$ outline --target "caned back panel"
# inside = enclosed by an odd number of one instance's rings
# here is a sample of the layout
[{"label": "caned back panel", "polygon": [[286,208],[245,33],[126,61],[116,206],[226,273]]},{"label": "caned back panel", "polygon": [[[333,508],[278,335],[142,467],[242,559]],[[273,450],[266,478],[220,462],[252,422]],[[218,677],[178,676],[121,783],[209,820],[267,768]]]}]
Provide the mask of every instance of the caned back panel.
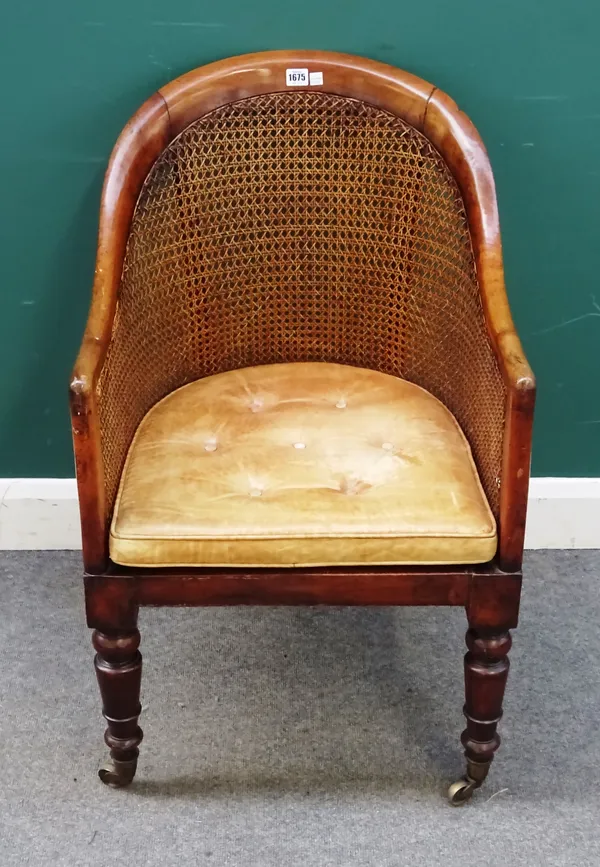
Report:
[{"label": "caned back panel", "polygon": [[[311,360],[332,361],[380,370],[409,379],[434,393],[455,415],[469,439],[491,507],[497,515],[504,414],[504,387],[487,334],[464,206],[456,183],[440,154],[423,135],[398,117],[364,102],[321,92],[286,92],[256,96],[226,105],[196,120],[165,148],[145,180],[131,225],[111,342],[98,384],[108,511],[112,506],[126,454],[137,425],[153,404],[180,385],[217,372],[257,364]],[[128,413],[119,412],[125,394]]]}]

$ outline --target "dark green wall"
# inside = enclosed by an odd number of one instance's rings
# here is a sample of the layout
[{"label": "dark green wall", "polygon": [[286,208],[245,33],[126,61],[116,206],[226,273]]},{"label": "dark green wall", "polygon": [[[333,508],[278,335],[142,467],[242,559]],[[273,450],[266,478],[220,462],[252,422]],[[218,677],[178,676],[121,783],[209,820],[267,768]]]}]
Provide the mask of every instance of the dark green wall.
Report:
[{"label": "dark green wall", "polygon": [[102,4],[81,0],[33,1],[4,6],[0,55],[3,89],[1,172],[0,476],[69,476],[73,474],[66,400],[68,374],[83,327],[91,286],[98,203],[103,172],[113,142],[133,110],[162,83],[193,67],[229,55],[271,48],[322,48],[360,54],[400,66],[426,78],[450,93],[476,122],[488,147],[497,179],[504,238],[508,289],[515,317],[540,385],[534,457],[535,475],[600,475],[600,382],[598,356],[600,329],[600,245],[599,192],[600,77],[597,46],[600,27],[600,5],[590,0],[452,0],[416,3],[403,0],[304,0],[297,2],[230,0],[103,0]]}]

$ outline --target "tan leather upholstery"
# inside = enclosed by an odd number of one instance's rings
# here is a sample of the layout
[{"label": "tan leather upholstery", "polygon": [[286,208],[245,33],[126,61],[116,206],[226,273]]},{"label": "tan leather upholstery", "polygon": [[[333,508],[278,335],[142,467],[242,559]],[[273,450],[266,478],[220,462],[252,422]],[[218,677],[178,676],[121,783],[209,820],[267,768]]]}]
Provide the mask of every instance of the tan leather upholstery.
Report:
[{"label": "tan leather upholstery", "polygon": [[467,441],[451,413],[428,392],[411,383],[380,372],[329,363],[293,363],[253,367],[210,376],[180,388],[154,406],[140,424],[128,455],[115,507],[109,547],[113,561],[132,566],[297,566],[367,564],[450,564],[487,562],[495,555],[497,543],[495,523],[478,478]]}]

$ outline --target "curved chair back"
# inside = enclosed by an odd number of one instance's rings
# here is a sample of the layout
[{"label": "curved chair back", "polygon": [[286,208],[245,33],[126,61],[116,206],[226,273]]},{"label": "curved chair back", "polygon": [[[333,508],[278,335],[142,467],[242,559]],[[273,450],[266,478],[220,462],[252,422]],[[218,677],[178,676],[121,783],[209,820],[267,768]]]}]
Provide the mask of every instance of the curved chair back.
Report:
[{"label": "curved chair back", "polygon": [[[99,400],[105,520],[110,514],[126,453],[139,421],[154,403],[177,387],[208,374],[260,363],[325,360],[376,369],[404,377],[431,391],[455,414],[470,442],[490,504],[498,517],[506,396],[502,341],[516,339],[505,295],[493,176],[482,144],[472,125],[445,94],[412,75],[369,60],[323,52],[269,52],[229,59],[195,70],[167,85],[145,103],[125,128],[113,152],[103,191],[97,276],[87,336],[103,359],[93,386]],[[125,402],[129,409],[126,419],[118,408]]]}]

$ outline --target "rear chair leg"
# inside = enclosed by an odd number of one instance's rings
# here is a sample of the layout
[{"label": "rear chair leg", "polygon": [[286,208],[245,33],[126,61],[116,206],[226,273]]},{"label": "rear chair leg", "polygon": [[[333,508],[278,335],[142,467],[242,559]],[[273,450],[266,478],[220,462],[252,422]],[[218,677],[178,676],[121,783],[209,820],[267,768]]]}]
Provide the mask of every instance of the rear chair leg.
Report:
[{"label": "rear chair leg", "polygon": [[466,703],[463,710],[467,720],[467,726],[461,737],[467,761],[467,774],[451,786],[448,793],[452,805],[459,805],[470,799],[473,791],[481,786],[487,775],[495,753],[501,742],[496,730],[502,714],[502,704],[509,668],[508,654],[512,643],[509,631],[485,630],[470,628],[465,637],[468,649],[464,659]]},{"label": "rear chair leg", "polygon": [[96,654],[94,664],[103,704],[103,714],[108,724],[105,734],[105,741],[110,750],[110,761],[100,768],[99,775],[102,782],[113,787],[127,786],[134,778],[139,752],[138,747],[144,734],[137,724],[141,708],[139,699],[141,682],[142,658],[139,651],[140,635],[137,629],[131,632],[110,634],[94,631],[92,641]]}]

